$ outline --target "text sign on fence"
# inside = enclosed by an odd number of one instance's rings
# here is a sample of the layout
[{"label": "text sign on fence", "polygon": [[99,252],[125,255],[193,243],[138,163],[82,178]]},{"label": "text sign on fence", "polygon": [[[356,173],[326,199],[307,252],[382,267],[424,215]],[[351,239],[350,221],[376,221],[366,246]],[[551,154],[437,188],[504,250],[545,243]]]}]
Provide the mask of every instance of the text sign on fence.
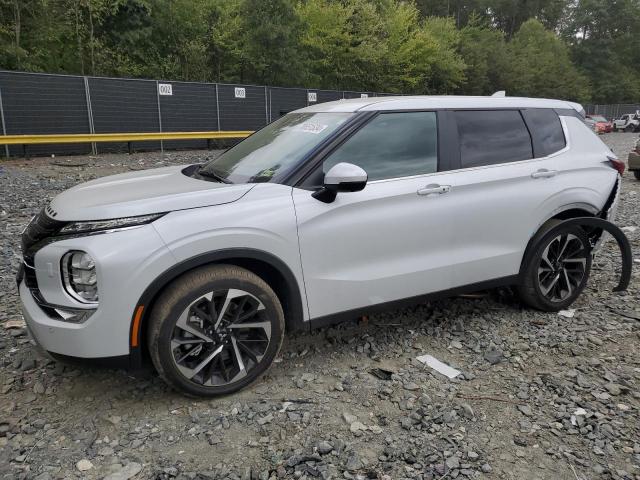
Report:
[{"label": "text sign on fence", "polygon": [[360,97],[363,98],[368,98],[369,96],[368,94],[364,93],[360,94]]},{"label": "text sign on fence", "polygon": [[165,95],[172,96],[172,85],[170,84],[159,83],[158,86],[158,91],[159,95]]},{"label": "text sign on fence", "polygon": [[308,101],[309,103],[313,102],[317,102],[317,93],[315,92],[308,92]]},{"label": "text sign on fence", "polygon": [[246,98],[246,92],[245,88],[241,87],[235,87],[235,98],[239,98],[244,99]]}]

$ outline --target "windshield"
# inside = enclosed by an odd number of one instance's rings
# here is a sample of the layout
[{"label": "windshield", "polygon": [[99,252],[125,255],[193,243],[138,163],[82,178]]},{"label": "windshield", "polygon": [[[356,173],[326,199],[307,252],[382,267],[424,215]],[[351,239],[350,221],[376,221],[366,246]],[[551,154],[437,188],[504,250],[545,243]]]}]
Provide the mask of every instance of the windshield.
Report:
[{"label": "windshield", "polygon": [[601,116],[591,116],[592,119],[597,122],[607,122],[606,118],[605,118]]},{"label": "windshield", "polygon": [[212,177],[228,183],[248,183],[269,182],[278,174],[282,173],[294,166],[310,151],[351,117],[354,113],[291,113],[264,127],[215,159],[207,163],[198,171],[199,175]]}]

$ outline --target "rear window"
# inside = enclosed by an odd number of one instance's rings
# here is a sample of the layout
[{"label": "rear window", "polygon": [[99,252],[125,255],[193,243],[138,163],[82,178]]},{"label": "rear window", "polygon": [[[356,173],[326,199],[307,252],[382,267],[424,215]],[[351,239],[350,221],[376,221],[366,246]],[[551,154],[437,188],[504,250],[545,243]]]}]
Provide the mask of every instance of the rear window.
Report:
[{"label": "rear window", "polygon": [[488,110],[486,111],[456,111],[455,115],[458,128],[461,162],[461,167],[466,168],[525,160],[533,158],[533,152],[531,138],[520,112],[516,110]]},{"label": "rear window", "polygon": [[[525,109],[522,113],[532,134],[535,156],[537,158],[546,156],[554,153],[564,148],[566,143],[561,123],[556,112],[550,109]],[[596,117],[592,117],[593,120],[598,121]]]}]

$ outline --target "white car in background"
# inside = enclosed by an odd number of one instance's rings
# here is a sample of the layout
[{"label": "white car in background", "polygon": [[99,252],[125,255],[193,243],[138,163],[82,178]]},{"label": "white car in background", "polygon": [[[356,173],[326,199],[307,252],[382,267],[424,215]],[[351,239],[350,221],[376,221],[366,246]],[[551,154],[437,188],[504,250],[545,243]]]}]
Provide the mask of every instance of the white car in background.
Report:
[{"label": "white car in background", "polygon": [[319,104],[287,114],[206,164],[170,167],[122,174],[90,181],[59,194],[29,225],[22,236],[24,263],[17,280],[28,328],[39,345],[58,358],[102,359],[136,366],[147,353],[161,376],[173,387],[187,394],[209,396],[233,392],[251,383],[269,367],[279,351],[285,331],[322,326],[382,309],[502,285],[516,286],[524,303],[547,312],[567,308],[581,293],[589,276],[595,232],[566,220],[585,217],[607,219],[614,214],[624,164],[585,125],[578,106],[564,101],[505,97],[402,97],[357,99]]},{"label": "white car in background", "polygon": [[640,111],[636,111],[634,114],[623,114],[620,118],[613,121],[613,129],[617,131],[634,132],[640,132]]}]

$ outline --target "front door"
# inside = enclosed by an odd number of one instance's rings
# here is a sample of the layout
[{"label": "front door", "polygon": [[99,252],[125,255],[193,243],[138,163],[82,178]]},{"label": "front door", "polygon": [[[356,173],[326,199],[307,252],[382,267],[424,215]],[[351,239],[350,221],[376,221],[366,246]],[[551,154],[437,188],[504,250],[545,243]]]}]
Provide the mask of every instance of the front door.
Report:
[{"label": "front door", "polygon": [[369,182],[361,192],[339,193],[333,203],[324,203],[313,198],[311,189],[293,188],[293,196],[297,218],[301,257],[310,317],[315,318],[451,288],[452,278],[449,253],[455,211],[449,195],[451,185],[441,184],[446,175],[438,172],[437,117],[435,112],[379,113],[325,159],[316,179],[322,179],[330,167],[340,162],[354,163],[368,172]]}]

